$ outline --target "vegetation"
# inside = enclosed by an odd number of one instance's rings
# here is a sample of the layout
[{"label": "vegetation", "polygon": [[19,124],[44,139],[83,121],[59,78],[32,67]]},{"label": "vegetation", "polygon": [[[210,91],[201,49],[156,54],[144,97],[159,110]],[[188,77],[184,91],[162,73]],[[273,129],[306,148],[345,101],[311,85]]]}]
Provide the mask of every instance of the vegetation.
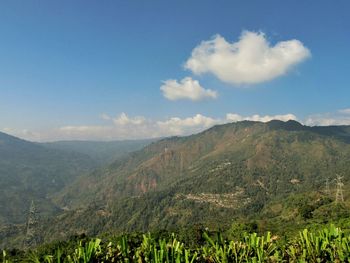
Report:
[{"label": "vegetation", "polygon": [[[266,123],[244,121],[235,123],[216,126],[199,134],[183,137],[175,137],[163,139],[108,165],[79,176],[60,191],[47,198],[62,210],[53,217],[40,217],[35,232],[40,233],[39,241],[45,243],[66,239],[70,236],[84,233],[89,236],[100,236],[104,233],[111,233],[115,234],[164,230],[182,235],[183,229],[199,229],[205,227],[217,231],[227,230],[229,239],[240,239],[243,231],[254,232],[261,236],[270,229],[282,239],[292,236],[304,228],[313,230],[326,224],[333,223],[345,229],[350,229],[349,163],[350,157],[350,126],[320,127],[306,127],[294,121],[282,122],[277,120]],[[25,225],[12,225],[0,230],[1,248],[20,247],[23,243]],[[345,202],[336,202],[334,179],[337,173],[343,176]],[[325,189],[328,178],[329,189]]]},{"label": "vegetation", "polygon": [[205,232],[202,236],[204,240],[203,244],[191,246],[181,241],[173,234],[168,237],[160,237],[156,238],[149,234],[145,234],[141,236],[122,236],[106,243],[98,238],[81,240],[55,244],[54,246],[47,246],[24,252],[17,251],[10,253],[3,250],[2,263],[25,261],[30,262],[45,262],[49,263],[58,262],[76,263],[99,262],[172,262],[177,263],[184,262],[188,263],[197,262],[318,262],[349,262],[350,256],[350,235],[344,234],[340,228],[330,225],[329,227],[317,232],[310,232],[306,229],[300,232],[298,236],[288,241],[279,240],[279,236],[272,236],[269,231],[263,236],[259,236],[255,233],[249,234],[245,233],[241,240],[226,240],[220,233],[211,236]]},{"label": "vegetation", "polygon": [[25,141],[0,132],[0,229],[3,224],[12,223],[18,224],[25,223],[31,202],[33,199],[44,216],[56,214],[60,209],[50,200],[49,196],[71,183],[79,175],[89,172],[96,167],[96,163],[88,156],[83,154],[51,149],[46,148],[36,143]]},{"label": "vegetation", "polygon": [[16,244],[17,247],[22,244],[26,228],[25,224],[28,218],[29,208],[33,200],[41,218],[44,219],[58,214],[65,210],[66,208],[57,204],[54,199],[54,195],[64,188],[68,186],[78,177],[84,174],[91,172],[102,164],[102,158],[104,163],[108,163],[111,158],[115,158],[133,150],[141,148],[152,141],[148,140],[117,142],[68,142],[46,143],[36,143],[23,140],[0,132],[0,247]]}]

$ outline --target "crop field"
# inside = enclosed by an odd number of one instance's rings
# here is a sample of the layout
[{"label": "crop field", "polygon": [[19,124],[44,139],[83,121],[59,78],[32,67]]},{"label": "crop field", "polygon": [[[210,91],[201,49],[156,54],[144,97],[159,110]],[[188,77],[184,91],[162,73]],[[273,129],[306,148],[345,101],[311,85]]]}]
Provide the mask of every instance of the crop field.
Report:
[{"label": "crop field", "polygon": [[220,233],[210,237],[205,231],[203,235],[203,244],[191,247],[182,242],[173,234],[166,238],[156,238],[149,234],[144,234],[136,237],[124,235],[112,241],[105,242],[98,238],[78,240],[74,243],[62,243],[50,246],[50,245],[33,250],[21,251],[3,251],[1,261],[5,263],[16,262],[77,263],[100,262],[144,262],[165,263],[219,262],[223,263],[230,262],[350,262],[350,235],[344,233],[340,228],[331,225],[326,228],[316,232],[311,232],[306,229],[300,232],[298,236],[289,241],[283,241],[267,232],[265,236],[259,236],[255,233],[247,234],[240,240],[225,240]]}]

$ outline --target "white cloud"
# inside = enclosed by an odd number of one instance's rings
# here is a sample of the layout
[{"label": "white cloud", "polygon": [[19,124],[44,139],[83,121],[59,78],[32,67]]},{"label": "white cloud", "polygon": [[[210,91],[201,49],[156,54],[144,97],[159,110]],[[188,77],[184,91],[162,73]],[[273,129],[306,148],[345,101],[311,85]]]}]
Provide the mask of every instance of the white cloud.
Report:
[{"label": "white cloud", "polygon": [[350,108],[346,108],[348,109],[342,109],[338,111],[339,113],[347,115],[349,114],[350,116]]},{"label": "white cloud", "polygon": [[273,120],[279,120],[284,121],[293,120],[297,120],[297,117],[293,114],[275,115],[270,116],[270,115],[261,116],[257,114],[256,115],[248,116],[242,116],[238,114],[233,113],[230,113],[226,114],[226,120],[234,122],[246,120],[253,121],[267,122]]},{"label": "white cloud", "polygon": [[219,119],[215,119],[201,115],[202,114],[196,114],[195,116],[182,119],[177,117],[174,117],[169,119],[165,121],[158,121],[156,125],[160,128],[158,129],[164,133],[170,135],[180,135],[189,134],[202,131],[203,130],[221,122]]},{"label": "white cloud", "polygon": [[124,112],[117,117],[113,119],[113,122],[117,125],[122,125],[120,126],[129,125],[140,125],[145,123],[146,121],[146,119],[145,118],[141,116],[137,116],[133,118],[129,118]]},{"label": "white cloud", "polygon": [[[197,114],[192,117],[182,118],[174,117],[164,120],[155,121],[141,116],[133,117],[129,117],[127,114],[123,113],[114,118],[106,119],[109,121],[108,125],[102,126],[65,126],[60,128],[55,131],[55,137],[59,137],[61,139],[79,139],[81,140],[92,139],[96,140],[101,139],[107,140],[114,139],[131,139],[152,138],[176,135],[187,135],[199,132],[216,124],[222,122],[221,120],[212,118]],[[100,116],[106,120],[105,116]]]},{"label": "white cloud", "polygon": [[342,109],[335,112],[331,112],[319,114],[315,114],[311,115],[306,118],[305,123],[306,125],[315,126],[320,126],[341,125],[350,125],[350,109]]},{"label": "white cloud", "polygon": [[211,40],[205,41],[193,49],[191,56],[185,64],[185,68],[190,70],[195,74],[211,73],[224,82],[232,84],[253,84],[268,81],[285,74],[290,68],[311,56],[310,52],[300,41],[295,39],[286,41],[278,42],[275,46],[271,46],[263,33],[243,31],[238,42],[230,43],[225,40],[225,38],[219,35],[214,36]]},{"label": "white cloud", "polygon": [[164,97],[170,100],[188,99],[191,100],[196,101],[208,98],[212,98],[212,99],[217,97],[217,92],[209,89],[204,89],[197,80],[194,80],[190,77],[186,77],[179,82],[172,79],[164,81],[162,86],[160,88],[163,93]]},{"label": "white cloud", "polygon": [[270,115],[263,116],[257,115],[247,116],[231,113],[226,114],[225,118],[213,118],[199,114],[189,117],[181,118],[177,117],[173,117],[163,120],[156,120],[148,119],[142,116],[130,117],[125,113],[121,113],[119,116],[113,117],[106,114],[101,114],[100,118],[107,122],[103,125],[73,125],[65,126],[54,129],[32,132],[25,130],[3,129],[4,131],[19,137],[34,141],[72,140],[111,140],[132,139],[153,138],[180,135],[188,135],[200,132],[217,124],[221,124],[245,120],[261,121],[266,122],[276,118],[285,121],[292,119],[296,119],[295,115],[291,114],[268,116]]},{"label": "white cloud", "polygon": [[[266,122],[273,120],[279,120],[283,121],[294,120],[300,121],[294,114],[264,115],[254,114],[256,115],[245,116],[235,113],[228,113],[222,118],[216,118],[205,116],[201,114],[196,114],[192,116],[183,118],[177,117],[172,117],[161,120],[154,120],[140,116],[129,117],[126,113],[122,113],[114,118],[107,115],[100,115],[106,122],[102,125],[72,125],[51,129],[36,131],[30,131],[26,129],[19,130],[8,128],[2,128],[4,132],[23,138],[34,141],[74,140],[114,140],[131,139],[154,138],[178,135],[182,136],[200,132],[217,124],[221,124],[246,120]],[[340,110],[333,113],[328,113],[311,115],[305,118],[304,124],[311,126],[318,125],[318,126],[333,125],[350,125],[350,115],[348,111]]]},{"label": "white cloud", "polygon": [[154,138],[178,135],[182,136],[197,133],[209,128],[217,124],[221,124],[246,120],[253,121],[267,122],[273,120],[279,120],[284,121],[293,120],[300,121],[305,124],[312,126],[316,125],[320,126],[331,125],[350,125],[350,115],[346,112],[342,113],[338,112],[334,113],[317,114],[309,116],[303,121],[299,120],[295,115],[290,113],[274,115],[261,115],[257,114],[248,116],[244,116],[236,113],[227,113],[224,118],[214,118],[198,114],[188,117],[183,118],[177,117],[173,117],[163,120],[154,120],[146,118],[142,116],[131,117],[122,112],[119,116],[106,118],[101,117],[106,120],[106,125],[66,126],[53,130],[49,131],[31,133],[27,131],[17,134],[28,139],[45,141],[50,140],[66,140],[70,139],[85,140],[112,140],[131,139]]},{"label": "white cloud", "polygon": [[105,120],[109,120],[112,118],[107,114],[103,113],[100,115],[101,119]]},{"label": "white cloud", "polygon": [[142,116],[130,117],[126,113],[122,113],[114,118],[106,114],[102,114],[101,118],[107,122],[103,125],[83,125],[73,126],[75,125],[64,126],[53,130],[41,131],[39,136],[31,137],[29,133],[25,134],[21,133],[22,137],[33,140],[47,141],[58,140],[109,140],[153,138],[180,135],[188,135],[200,132],[217,124],[221,124],[245,120],[250,120],[267,122],[273,119],[288,120],[297,118],[292,114],[279,115],[269,116],[270,115],[262,116],[259,115],[245,116],[233,113],[229,113],[223,118],[214,118],[198,114],[188,117],[183,118],[177,117],[173,117],[163,120],[156,120],[148,119]]}]

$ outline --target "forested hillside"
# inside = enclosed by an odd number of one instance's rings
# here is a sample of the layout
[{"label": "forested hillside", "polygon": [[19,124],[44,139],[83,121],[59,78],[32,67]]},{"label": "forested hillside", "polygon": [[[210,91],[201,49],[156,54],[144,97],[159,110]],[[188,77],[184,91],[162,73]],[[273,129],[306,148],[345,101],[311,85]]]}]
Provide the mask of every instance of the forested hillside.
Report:
[{"label": "forested hillside", "polygon": [[0,225],[6,223],[25,223],[31,200],[36,202],[41,213],[45,215],[54,213],[60,209],[50,201],[49,196],[58,191],[70,183],[78,176],[95,168],[97,164],[93,159],[86,155],[74,152],[67,152],[59,150],[49,149],[35,143],[19,139],[14,137],[0,132]]},{"label": "forested hillside", "polygon": [[[328,222],[336,222],[346,229],[349,227],[349,188],[350,162],[349,126],[321,127],[308,127],[294,121],[273,121],[266,123],[245,121],[216,126],[201,133],[185,137],[174,137],[163,139],[110,164],[78,177],[52,197],[52,201],[64,211],[49,219],[42,216],[36,230],[40,240],[45,242],[69,237],[78,234],[98,235],[105,233],[170,230],[175,232],[193,228],[226,229],[239,233],[246,230],[262,232],[273,229],[282,235],[294,232],[304,227],[316,227]],[[336,185],[334,180],[338,174],[342,177],[344,202],[335,202]],[[13,238],[19,236],[13,228],[7,244],[16,244]]]},{"label": "forested hillside", "polygon": [[78,177],[86,173],[90,173],[95,169],[132,151],[140,149],[153,140],[118,141],[112,142],[101,142],[75,141],[44,143],[36,143],[23,140],[4,133],[0,133],[0,231],[7,224],[22,224],[26,222],[31,201],[34,201],[38,212],[43,217],[51,216],[56,214],[62,210],[63,206],[58,206],[52,202],[52,196],[65,187],[70,184]]},{"label": "forested hillside", "polygon": [[[348,195],[344,192],[346,202],[336,205],[334,201],[335,193],[334,180],[337,174],[342,175],[347,190],[350,171],[350,158],[349,127],[306,127],[294,121],[283,122],[277,121],[266,123],[245,121],[217,126],[198,134],[186,137],[178,137],[168,138],[152,144],[109,166],[79,178],[71,185],[64,189],[55,199],[57,203],[70,209],[56,219],[55,224],[48,227],[48,232],[57,232],[65,225],[71,226],[71,231],[63,234],[83,233],[96,234],[104,232],[164,229],[173,229],[195,225],[207,226],[213,228],[229,228],[235,224],[252,222],[263,230],[273,227],[283,232],[292,230],[296,221],[301,227],[313,221],[313,214],[317,214],[318,222],[346,218]],[[330,183],[330,192],[325,191],[327,177]]]}]

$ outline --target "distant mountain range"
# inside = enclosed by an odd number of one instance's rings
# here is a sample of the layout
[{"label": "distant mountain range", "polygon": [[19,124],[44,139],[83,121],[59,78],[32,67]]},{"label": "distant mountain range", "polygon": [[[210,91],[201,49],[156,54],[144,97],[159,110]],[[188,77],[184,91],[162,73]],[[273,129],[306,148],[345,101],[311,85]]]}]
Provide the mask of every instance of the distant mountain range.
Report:
[{"label": "distant mountain range", "polygon": [[[315,215],[323,221],[348,217],[349,195],[344,191],[346,202],[339,209],[341,216],[332,214],[334,204],[333,180],[337,174],[344,176],[345,189],[349,189],[348,182],[350,178],[350,126],[307,127],[295,121],[271,121],[267,123],[244,121],[228,124],[215,126],[201,133],[185,137],[171,137],[154,142],[107,165],[100,167],[89,173],[82,173],[73,180],[66,183],[54,194],[50,195],[50,201],[64,211],[58,213],[53,217],[42,219],[38,232],[45,241],[62,238],[79,233],[94,235],[106,232],[141,231],[178,228],[199,225],[214,229],[231,227],[235,222],[254,221],[262,230],[272,226],[282,232],[298,224],[303,224]],[[327,177],[331,183],[331,192],[324,191]]]},{"label": "distant mountain range", "polygon": [[71,183],[80,175],[90,172],[98,167],[129,153],[129,152],[143,148],[150,140],[121,141],[103,142],[71,141],[48,143],[36,143],[27,141],[8,135],[4,133],[0,133],[0,224],[11,223],[24,223],[26,219],[31,200],[34,200],[37,205],[39,210],[45,215],[53,215],[61,209],[51,202],[51,195],[52,195]]},{"label": "distant mountain range", "polygon": [[100,165],[105,165],[127,155],[129,153],[139,150],[145,146],[158,139],[146,139],[144,140],[134,140],[112,141],[61,141],[46,143],[42,143],[43,146],[50,148],[79,153],[87,155]]}]

